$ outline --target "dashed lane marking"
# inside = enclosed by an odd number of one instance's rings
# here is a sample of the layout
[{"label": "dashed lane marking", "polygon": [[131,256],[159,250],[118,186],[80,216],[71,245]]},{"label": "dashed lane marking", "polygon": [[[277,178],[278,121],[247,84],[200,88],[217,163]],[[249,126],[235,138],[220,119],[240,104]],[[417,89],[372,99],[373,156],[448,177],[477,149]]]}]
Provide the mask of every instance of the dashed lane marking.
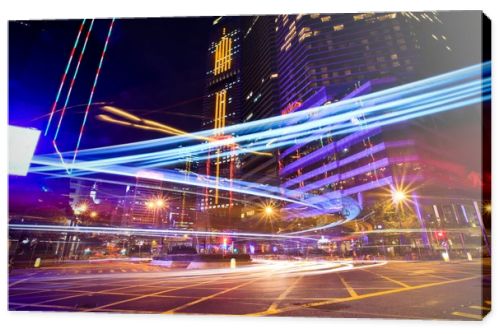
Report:
[{"label": "dashed lane marking", "polygon": [[456,311],[451,314],[453,315],[466,318],[477,320],[482,320],[483,317],[480,315]]},{"label": "dashed lane marking", "polygon": [[483,310],[488,311],[492,309],[489,307],[484,306],[480,306],[472,305],[474,306],[469,306],[469,308],[479,310]]}]

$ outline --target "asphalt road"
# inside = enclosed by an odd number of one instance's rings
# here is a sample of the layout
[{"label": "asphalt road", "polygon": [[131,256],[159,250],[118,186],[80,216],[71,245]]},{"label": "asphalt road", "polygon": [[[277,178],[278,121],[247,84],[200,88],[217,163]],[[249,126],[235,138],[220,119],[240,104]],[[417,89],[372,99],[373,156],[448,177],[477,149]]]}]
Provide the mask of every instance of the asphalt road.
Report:
[{"label": "asphalt road", "polygon": [[266,261],[249,266],[240,266],[235,269],[201,269],[193,270],[171,269],[138,262],[111,262],[69,264],[37,269],[16,269],[10,274],[9,289],[9,309],[15,311],[74,311],[90,312],[220,314],[263,316],[284,316],[429,319],[481,320],[491,309],[491,272],[489,264],[483,264],[479,261],[454,263],[434,262],[390,262],[360,263],[344,262]]}]

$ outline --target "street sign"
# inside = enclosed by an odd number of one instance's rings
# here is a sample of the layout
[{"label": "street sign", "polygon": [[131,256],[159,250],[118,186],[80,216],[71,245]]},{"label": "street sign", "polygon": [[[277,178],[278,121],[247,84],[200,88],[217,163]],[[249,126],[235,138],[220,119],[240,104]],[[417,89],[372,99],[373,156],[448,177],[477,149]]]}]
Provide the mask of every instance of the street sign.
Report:
[{"label": "street sign", "polygon": [[36,129],[26,128],[9,125],[8,132],[9,153],[8,166],[10,175],[25,176],[27,175],[40,134],[40,131]]}]

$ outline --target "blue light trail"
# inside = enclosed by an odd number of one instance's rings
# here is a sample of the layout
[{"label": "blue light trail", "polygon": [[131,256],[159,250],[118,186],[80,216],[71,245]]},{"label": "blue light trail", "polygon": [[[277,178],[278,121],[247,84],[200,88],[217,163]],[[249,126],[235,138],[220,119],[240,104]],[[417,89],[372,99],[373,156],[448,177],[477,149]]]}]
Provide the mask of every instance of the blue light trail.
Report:
[{"label": "blue light trail", "polygon": [[[192,161],[205,161],[211,158],[209,153],[218,147],[237,144],[236,155],[247,154],[249,150],[260,152],[267,151],[330,136],[346,135],[369,131],[417,118],[473,105],[491,99],[491,63],[487,62],[422,80],[350,99],[285,115],[229,126],[224,129],[225,133],[232,134],[231,138],[201,143],[192,137],[209,137],[214,135],[214,130],[199,131],[195,133],[127,144],[83,150],[79,152],[80,160],[73,160],[74,175],[102,174],[136,177],[144,170],[153,172],[157,180],[197,187],[218,189],[292,203],[290,215],[301,215],[293,210],[302,207],[309,208],[309,214],[320,212],[327,214],[335,212],[346,206],[354,206],[346,219],[323,226],[317,229],[332,227],[356,217],[359,212],[345,192],[325,195],[315,195],[303,190],[294,190],[249,182],[212,177],[165,167],[183,164],[188,155]],[[53,155],[34,156],[31,173],[65,173],[65,165]],[[280,172],[284,174],[294,171],[309,160],[319,158],[332,148],[327,145],[287,166]],[[334,143],[337,147],[343,139],[347,148],[350,140],[348,136]],[[62,153],[62,157],[76,157],[76,151]],[[235,152],[224,152],[221,157],[229,156]],[[324,183],[309,186],[311,191]],[[392,181],[386,180],[387,185]]]}]

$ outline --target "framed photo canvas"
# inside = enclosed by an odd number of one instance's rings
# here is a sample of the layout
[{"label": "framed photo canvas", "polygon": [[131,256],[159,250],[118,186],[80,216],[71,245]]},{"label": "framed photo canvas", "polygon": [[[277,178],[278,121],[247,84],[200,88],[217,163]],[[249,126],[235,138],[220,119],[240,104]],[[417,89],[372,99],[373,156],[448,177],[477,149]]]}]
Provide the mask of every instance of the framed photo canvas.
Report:
[{"label": "framed photo canvas", "polygon": [[9,311],[92,312],[362,318],[481,320],[491,309],[491,51],[491,22],[481,11],[430,11],[202,17],[120,18],[9,21],[9,136]]}]

